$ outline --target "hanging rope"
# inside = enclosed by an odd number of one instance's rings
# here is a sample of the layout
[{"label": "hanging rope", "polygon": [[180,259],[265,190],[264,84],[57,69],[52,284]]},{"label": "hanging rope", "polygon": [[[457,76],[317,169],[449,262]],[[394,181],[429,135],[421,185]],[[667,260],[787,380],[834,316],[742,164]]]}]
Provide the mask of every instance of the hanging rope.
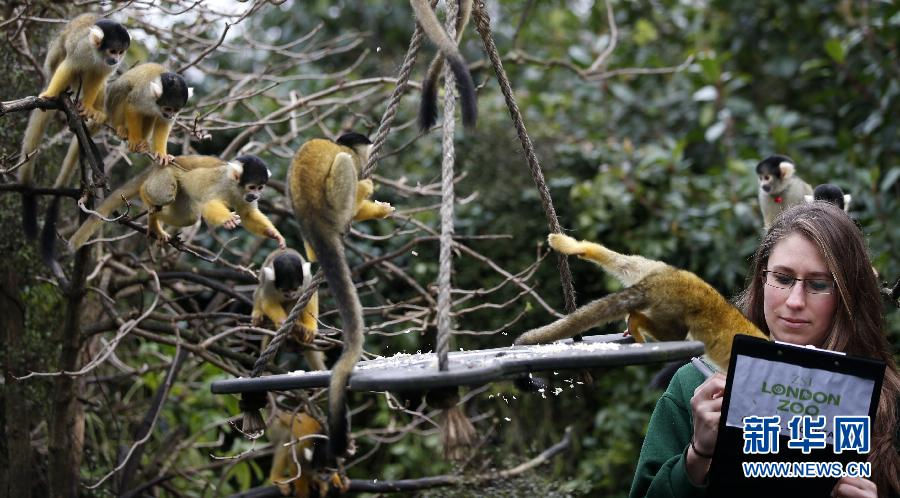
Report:
[{"label": "hanging rope", "polygon": [[[277,353],[281,345],[287,338],[293,329],[298,318],[319,286],[324,280],[324,273],[320,269],[304,289],[295,305],[277,331],[275,336],[269,343],[255,363],[250,375],[251,379],[260,376],[269,362]],[[242,393],[239,407],[244,414],[242,424],[242,432],[251,436],[261,433],[265,428],[265,422],[259,411],[266,406],[266,395],[265,391]]]},{"label": "hanging rope", "polygon": [[[437,310],[437,336],[436,347],[439,371],[448,371],[448,355],[452,333],[451,312],[452,299],[451,295],[452,249],[454,230],[454,170],[455,152],[454,145],[455,123],[455,103],[454,78],[447,63],[443,70],[445,85],[442,136],[442,174],[440,215],[441,221]],[[445,26],[448,37],[453,41],[456,37],[455,27],[458,8],[457,2],[449,1],[446,4],[446,21]]]},{"label": "hanging rope", "polygon": [[[475,26],[481,37],[487,54],[493,66],[503,95],[524,151],[532,177],[537,187],[548,224],[551,233],[561,233],[562,231],[557,218],[550,194],[532,144],[528,135],[520,112],[514,97],[509,81],[494,43],[490,27],[490,19],[483,1],[475,0],[472,15]],[[571,272],[565,255],[557,252],[558,266],[564,296],[566,313],[572,313],[576,308],[575,295]],[[580,336],[576,336],[576,340],[580,340]]]},{"label": "hanging rope", "polygon": [[[399,105],[400,100],[408,86],[408,81],[418,53],[424,34],[422,27],[417,22],[410,43],[408,50],[397,78],[397,85],[392,93],[388,107],[383,116],[374,140],[368,161],[362,171],[361,178],[367,178],[371,175],[376,163],[380,158],[378,153],[386,140],[389,133]],[[432,0],[432,9],[436,3],[436,0]]]}]

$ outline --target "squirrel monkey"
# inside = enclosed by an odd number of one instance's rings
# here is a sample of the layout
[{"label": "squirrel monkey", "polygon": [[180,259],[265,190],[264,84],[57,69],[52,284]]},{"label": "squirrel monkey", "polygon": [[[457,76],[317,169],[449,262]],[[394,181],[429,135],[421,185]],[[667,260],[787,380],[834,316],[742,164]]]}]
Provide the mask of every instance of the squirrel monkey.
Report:
[{"label": "squirrel monkey", "polygon": [[[176,156],[170,166],[161,168],[151,167],[109,195],[96,210],[105,218],[124,204],[122,197],[132,198],[138,193],[149,211],[148,231],[154,234],[162,241],[169,241],[169,235],[161,228],[161,222],[180,227],[193,225],[201,217],[212,227],[222,226],[230,230],[243,223],[246,229],[255,234],[276,240],[280,248],[285,248],[284,239],[268,218],[258,209],[257,201],[269,177],[269,170],[257,156],[248,155],[239,157],[230,163],[211,156],[190,155],[186,156]],[[90,217],[70,238],[69,245],[74,250],[82,246],[103,222],[98,217]]]},{"label": "squirrel monkey", "polygon": [[441,56],[446,59],[454,76],[461,103],[462,120],[465,126],[474,127],[477,120],[477,100],[474,83],[465,61],[458,50],[457,44],[471,14],[472,0],[460,0],[460,7],[457,19],[457,39],[455,44],[441,25],[430,5],[428,0],[409,0],[417,20],[427,35],[438,47],[440,52],[431,63],[423,85],[419,117],[420,128],[424,131],[433,126],[437,119],[437,84],[442,67]]},{"label": "squirrel monkey", "polygon": [[274,423],[270,425],[269,435],[275,447],[269,479],[279,490],[283,496],[292,496],[300,498],[307,498],[332,496],[331,491],[347,492],[350,482],[343,480],[336,472],[329,478],[323,478],[315,471],[320,468],[318,447],[315,440],[322,431],[322,427],[316,419],[303,412],[293,413],[277,410]]},{"label": "squirrel monkey", "polygon": [[[127,140],[131,152],[152,152],[156,160],[164,166],[170,163],[174,157],[167,153],[167,141],[176,114],[186,103],[192,92],[181,75],[167,71],[162,65],[151,63],[143,63],[129,70],[110,84],[106,100],[110,123],[120,137]],[[149,136],[152,144],[147,144]]]},{"label": "squirrel monkey", "polygon": [[775,217],[783,211],[794,205],[804,202],[804,196],[814,194],[811,186],[795,174],[795,164],[788,156],[778,155],[773,155],[759,162],[756,167],[759,183],[759,191],[758,196],[760,207],[764,220],[764,226],[766,230],[770,227]]},{"label": "squirrel monkey", "polygon": [[827,183],[818,185],[813,191],[813,195],[805,195],[804,200],[808,203],[816,201],[825,201],[833,203],[845,212],[849,212],[850,204],[852,197],[850,194],[844,194],[842,189],[834,184]]},{"label": "squirrel monkey", "polygon": [[765,339],[769,339],[712,287],[693,273],[635,255],[625,255],[614,252],[599,244],[577,240],[562,234],[550,234],[548,240],[551,247],[559,252],[595,262],[625,285],[626,289],[594,301],[551,324],[526,332],[516,339],[515,344],[538,344],[570,337],[598,325],[627,316],[628,330],[637,342],[645,342],[645,335],[664,341],[683,340],[688,336],[705,344],[706,354],[720,369],[727,370],[730,358],[732,341],[735,334],[744,334]]},{"label": "squirrel monkey", "polygon": [[343,351],[332,369],[329,391],[329,461],[344,455],[348,447],[349,417],[346,405],[346,385],[354,366],[362,353],[363,341],[363,323],[361,306],[345,257],[342,237],[351,221],[386,217],[394,211],[390,204],[367,200],[374,188],[370,179],[358,180],[361,169],[368,159],[372,144],[366,136],[356,133],[348,133],[340,136],[336,143],[326,139],[313,139],[305,143],[295,154],[288,173],[289,196],[305,242],[308,257],[312,262],[318,259],[338,308],[343,326]]},{"label": "squirrel monkey", "polygon": [[[259,273],[259,284],[254,292],[253,301],[252,322],[254,326],[259,326],[265,317],[271,320],[278,330],[287,316],[285,309],[290,309],[296,302],[302,290],[311,280],[311,265],[295,250],[287,248],[271,252],[264,261]],[[293,337],[301,344],[309,345],[313,340],[317,332],[318,304],[318,294],[314,293],[295,324]],[[322,352],[306,348],[304,354],[310,370],[326,370]],[[268,337],[262,343],[263,350],[268,343]]]},{"label": "squirrel monkey", "polygon": [[[107,79],[120,62],[130,44],[130,37],[127,31],[121,24],[94,14],[82,14],[69,22],[58,36],[51,42],[44,64],[44,74],[52,75],[48,87],[38,96],[44,98],[55,98],[68,89],[82,89],[82,97],[79,107],[80,114],[96,123],[102,123],[106,118],[99,106]],[[20,157],[24,159],[38,148],[48,125],[51,113],[37,109],[32,112],[24,135]],[[30,194],[23,194],[23,229],[28,239],[34,239],[37,235],[36,197]],[[20,183],[27,186],[34,186],[35,165],[33,156],[20,167],[18,177]]]}]

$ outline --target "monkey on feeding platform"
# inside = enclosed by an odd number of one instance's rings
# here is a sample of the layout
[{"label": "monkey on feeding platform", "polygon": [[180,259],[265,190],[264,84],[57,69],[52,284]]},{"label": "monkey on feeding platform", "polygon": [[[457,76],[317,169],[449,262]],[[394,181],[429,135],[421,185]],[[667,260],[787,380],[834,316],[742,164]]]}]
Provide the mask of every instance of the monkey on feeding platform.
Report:
[{"label": "monkey on feeding platform", "polygon": [[371,148],[371,141],[365,136],[358,133],[346,133],[335,142],[323,139],[313,139],[305,143],[295,154],[288,173],[288,190],[295,216],[300,225],[309,261],[319,261],[330,291],[335,300],[342,322],[344,347],[339,358],[333,366],[329,388],[329,436],[328,455],[331,462],[345,454],[349,445],[349,415],[346,404],[346,386],[354,366],[361,356],[364,341],[362,308],[345,258],[343,236],[352,220],[362,220],[387,217],[395,210],[389,204],[367,199],[375,189],[370,179],[359,179],[363,165],[367,162]]},{"label": "monkey on feeding platform", "polygon": [[[102,123],[107,118],[99,105],[108,78],[119,64],[130,44],[130,37],[127,30],[119,23],[93,14],[82,14],[69,22],[58,36],[51,43],[44,64],[44,73],[51,76],[48,86],[38,97],[45,98],[55,98],[65,91],[81,89],[81,100],[78,105],[79,114],[95,123]],[[52,113],[37,109],[32,112],[24,135],[20,157],[24,159],[36,151],[46,131]],[[23,196],[23,230],[29,239],[35,239],[38,231],[36,197],[26,192]],[[19,169],[18,177],[20,184],[33,187],[35,180],[35,160],[32,155]]]},{"label": "monkey on feeding platform", "polygon": [[796,175],[794,162],[786,156],[780,155],[773,155],[757,163],[756,167],[759,183],[759,191],[758,196],[760,207],[764,220],[764,228],[768,229],[777,215],[791,206],[804,202],[804,195],[812,195],[813,191],[810,185]]},{"label": "monkey on feeding platform", "polygon": [[727,370],[730,358],[732,341],[735,334],[744,334],[766,339],[766,336],[713,288],[693,273],[635,255],[626,255],[614,252],[599,244],[586,241],[578,241],[565,235],[555,233],[548,236],[551,248],[568,255],[574,255],[596,263],[627,287],[623,290],[594,301],[577,309],[572,313],[548,325],[526,332],[516,339],[516,345],[545,343],[570,337],[593,327],[627,316],[628,332],[639,342],[645,342],[645,336],[664,341],[683,340],[687,337],[704,342],[707,356],[722,370]]},{"label": "monkey on feeding platform", "polygon": [[[275,250],[268,255],[260,270],[258,286],[253,296],[252,324],[259,327],[265,317],[271,320],[277,331],[287,317],[286,309],[290,310],[296,302],[301,292],[311,281],[311,265],[296,251],[289,248]],[[318,293],[315,292],[296,321],[292,335],[299,344],[310,345],[317,334],[318,302]],[[303,352],[310,370],[326,370],[323,353],[307,347]],[[268,343],[268,337],[262,343],[263,350]]]}]

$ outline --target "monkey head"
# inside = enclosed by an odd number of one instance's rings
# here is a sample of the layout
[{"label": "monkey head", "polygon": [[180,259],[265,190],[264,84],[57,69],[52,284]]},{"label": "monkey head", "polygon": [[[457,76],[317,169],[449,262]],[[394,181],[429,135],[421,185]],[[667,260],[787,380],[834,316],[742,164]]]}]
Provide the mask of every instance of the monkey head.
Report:
[{"label": "monkey head", "polygon": [[244,200],[249,203],[257,201],[261,196],[263,190],[268,181],[271,176],[271,172],[266,165],[258,156],[252,155],[243,155],[235,159],[235,162],[231,163],[233,177],[244,190]]},{"label": "monkey head", "polygon": [[372,144],[372,143],[368,137],[362,134],[354,132],[349,132],[342,135],[337,139],[336,144],[350,148],[356,152],[362,162],[365,163],[368,159]]},{"label": "monkey head", "polygon": [[181,75],[170,72],[165,72],[160,75],[158,80],[151,83],[151,90],[157,106],[157,110],[160,116],[166,120],[172,120],[179,110],[184,107],[192,92]]},{"label": "monkey head", "polygon": [[283,300],[297,300],[304,281],[304,261],[297,253],[291,252],[285,252],[276,257],[272,262],[271,273],[266,275],[269,280],[274,282],[274,286],[278,292],[280,292]]},{"label": "monkey head", "polygon": [[126,28],[117,22],[107,19],[100,19],[91,28],[88,34],[90,41],[97,50],[99,55],[107,65],[114,67],[119,64],[130,45],[130,36]]},{"label": "monkey head", "polygon": [[833,184],[828,183],[819,185],[814,190],[812,196],[805,196],[806,202],[821,201],[831,202],[846,212],[849,211],[849,206],[851,199],[851,194],[844,194],[841,188]]},{"label": "monkey head", "polygon": [[781,155],[773,155],[761,161],[757,164],[756,169],[759,181],[759,186],[762,191],[771,195],[781,192],[783,184],[794,174],[795,168],[794,163],[789,157]]}]

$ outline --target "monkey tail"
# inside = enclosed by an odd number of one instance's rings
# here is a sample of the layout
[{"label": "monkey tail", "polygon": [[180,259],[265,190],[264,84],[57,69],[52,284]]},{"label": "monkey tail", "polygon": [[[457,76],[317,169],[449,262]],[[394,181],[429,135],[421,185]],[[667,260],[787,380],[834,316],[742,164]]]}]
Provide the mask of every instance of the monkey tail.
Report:
[{"label": "monkey tail", "polygon": [[345,259],[343,242],[338,234],[306,233],[308,238],[323,271],[330,291],[336,302],[341,318],[343,330],[343,351],[333,366],[329,388],[329,428],[328,453],[329,461],[334,462],[337,457],[344,455],[348,447],[349,415],[346,403],[346,387],[353,368],[360,358],[363,347],[363,329],[362,308]]},{"label": "monkey tail", "polygon": [[[46,131],[52,112],[38,109],[34,109],[31,114],[24,134],[20,158],[24,158],[36,150]],[[38,232],[37,213],[37,197],[32,193],[26,190],[22,195],[23,230],[27,238],[33,240],[37,237]],[[19,169],[18,179],[20,183],[28,187],[34,187],[34,175],[35,159],[31,156]]]},{"label": "monkey tail", "polygon": [[[56,196],[47,212],[43,228],[41,232],[40,247],[42,259],[46,265],[50,266],[55,264],[56,256],[56,229],[59,212],[60,197]],[[79,143],[74,138],[71,142],[58,177],[54,184],[54,188],[61,188],[67,186],[74,172],[79,158],[80,150]]]},{"label": "monkey tail", "polygon": [[426,0],[410,0],[417,19],[425,32],[437,46],[446,59],[456,81],[457,90],[460,96],[463,122],[466,127],[474,127],[477,120],[477,102],[474,82],[466,64],[459,52],[457,47],[440,24],[434,12]]},{"label": "monkey tail", "polygon": [[514,345],[529,345],[545,343],[570,337],[583,332],[591,328],[623,317],[632,310],[644,307],[649,303],[645,290],[638,284],[621,291],[591,302],[577,309],[572,313],[550,324],[524,333],[515,340]]},{"label": "monkey tail", "polygon": [[432,61],[427,72],[422,84],[422,95],[419,112],[419,124],[420,130],[425,131],[429,129],[436,123],[438,111],[437,107],[438,91],[438,82],[441,71],[443,67],[443,58],[439,53]]},{"label": "monkey tail", "polygon": [[[108,217],[117,209],[124,205],[123,196],[128,199],[132,199],[136,197],[142,184],[153,170],[153,165],[143,172],[110,194],[101,204],[96,210],[103,217]],[[101,218],[93,215],[87,219],[69,239],[68,244],[73,251],[78,249],[85,244],[90,237],[97,231],[103,221]]]}]

